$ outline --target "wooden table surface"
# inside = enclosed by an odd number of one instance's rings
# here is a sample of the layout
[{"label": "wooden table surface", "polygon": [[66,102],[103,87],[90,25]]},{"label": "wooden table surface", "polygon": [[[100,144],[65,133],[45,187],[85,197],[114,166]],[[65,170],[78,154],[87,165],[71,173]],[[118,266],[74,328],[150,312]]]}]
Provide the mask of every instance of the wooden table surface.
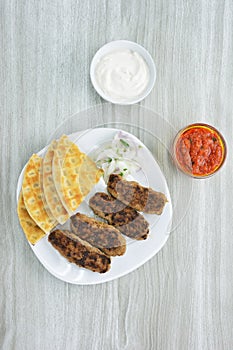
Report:
[{"label": "wooden table surface", "polygon": [[[203,349],[220,350],[233,348],[233,199],[232,133],[233,89],[233,4],[231,0],[181,1],[109,1],[1,0],[0,5],[0,111],[1,115],[0,132],[1,151],[0,200],[1,208],[0,233],[0,348],[4,350],[83,349],[107,350],[182,349]],[[101,285],[87,286],[70,285],[55,278],[39,263],[26,241],[19,225],[16,213],[16,184],[21,169],[32,153],[42,148],[55,128],[74,113],[103,102],[91,85],[89,77],[90,62],[96,50],[105,43],[118,39],[128,39],[143,45],[152,55],[157,67],[157,79],[154,89],[141,105],[158,112],[177,129],[196,121],[208,122],[220,129],[228,141],[228,156],[226,164],[220,173],[209,179],[194,181],[192,200],[187,214],[171,235],[163,249],[147,263],[127,276]]]}]

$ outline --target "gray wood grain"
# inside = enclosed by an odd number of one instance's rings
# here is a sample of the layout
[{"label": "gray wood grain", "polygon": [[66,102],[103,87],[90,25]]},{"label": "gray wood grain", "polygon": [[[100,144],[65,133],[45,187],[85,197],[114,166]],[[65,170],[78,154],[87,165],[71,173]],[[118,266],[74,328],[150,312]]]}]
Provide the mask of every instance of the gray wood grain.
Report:
[{"label": "gray wood grain", "polygon": [[[0,0],[0,101],[1,111],[0,134],[1,149],[0,198],[1,209],[0,232],[0,348],[4,350],[83,349],[106,349],[133,350],[156,349],[162,350],[175,349],[232,349],[233,345],[233,237],[232,233],[233,217],[232,115],[233,105],[233,4],[231,0],[181,1],[90,1]],[[102,285],[90,286],[75,286],[64,283],[51,276],[37,260],[28,245],[18,223],[16,212],[16,182],[21,169],[31,154],[43,147],[53,130],[70,115],[93,105],[103,102],[90,85],[89,70],[91,59],[96,50],[105,43],[115,39],[129,39],[144,45],[152,55],[157,65],[157,81],[152,93],[140,104],[160,113],[178,129],[194,121],[208,122],[219,128],[228,140],[228,159],[223,170],[216,176],[203,181],[195,181],[191,206],[181,225],[174,231],[163,249],[145,265],[127,276]]]}]

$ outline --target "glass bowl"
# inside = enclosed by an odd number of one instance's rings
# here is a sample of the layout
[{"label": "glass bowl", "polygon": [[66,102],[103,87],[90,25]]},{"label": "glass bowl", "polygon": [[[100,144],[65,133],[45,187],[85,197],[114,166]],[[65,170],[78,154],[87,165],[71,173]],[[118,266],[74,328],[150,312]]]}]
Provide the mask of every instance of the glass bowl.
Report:
[{"label": "glass bowl", "polygon": [[210,125],[202,123],[196,123],[187,126],[178,132],[173,143],[172,152],[175,163],[180,170],[187,175],[192,177],[201,179],[210,177],[220,170],[226,158],[227,148],[224,138],[217,129]]}]

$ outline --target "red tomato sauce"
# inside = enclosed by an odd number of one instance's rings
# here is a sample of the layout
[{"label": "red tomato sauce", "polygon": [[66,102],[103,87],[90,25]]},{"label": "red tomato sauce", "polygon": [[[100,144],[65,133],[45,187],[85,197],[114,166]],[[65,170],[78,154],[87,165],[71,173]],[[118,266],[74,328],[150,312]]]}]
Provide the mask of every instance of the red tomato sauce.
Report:
[{"label": "red tomato sauce", "polygon": [[223,161],[224,153],[224,146],[222,141],[219,135],[211,129],[205,126],[193,126],[183,132],[179,137],[175,146],[176,158],[179,164],[183,170],[194,175],[199,176],[203,176],[208,175],[212,173],[217,170]]}]

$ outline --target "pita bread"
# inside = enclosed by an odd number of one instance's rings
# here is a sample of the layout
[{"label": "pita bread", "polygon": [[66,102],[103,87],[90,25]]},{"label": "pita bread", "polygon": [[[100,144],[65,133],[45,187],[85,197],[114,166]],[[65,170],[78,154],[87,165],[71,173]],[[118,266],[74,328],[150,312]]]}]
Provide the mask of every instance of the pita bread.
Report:
[{"label": "pita bread", "polygon": [[79,150],[79,148],[64,135],[60,139],[58,142],[57,147],[54,151],[53,166],[53,177],[56,188],[62,202],[65,208],[70,215],[75,211],[83,200],[84,199],[80,188],[79,181],[79,170],[82,163],[86,155]]},{"label": "pita bread", "polygon": [[83,195],[84,196],[85,196],[91,191],[93,187],[100,179],[103,173],[102,169],[97,168],[95,163],[90,157],[86,156],[86,157],[80,168],[79,176],[80,188]]},{"label": "pita bread", "polygon": [[46,201],[49,208],[52,214],[60,224],[64,224],[68,219],[69,215],[63,205],[58,194],[53,180],[52,169],[53,159],[54,155],[54,151],[56,147],[57,142],[53,141],[50,145],[43,160],[43,168],[42,172],[43,182],[43,188]]},{"label": "pita bread", "polygon": [[24,232],[26,237],[31,244],[36,244],[39,240],[45,236],[45,234],[43,230],[37,225],[28,213],[24,203],[22,191],[21,190],[18,202],[17,211],[20,223],[21,226]]},{"label": "pita bread", "polygon": [[45,233],[49,233],[57,224],[56,219],[52,215],[49,209],[46,205],[46,203],[41,185],[41,174],[42,158],[35,154],[34,153],[29,160],[25,170],[24,175],[22,187],[23,197],[26,208],[29,214],[35,222]]},{"label": "pita bread", "polygon": [[96,182],[98,182],[102,174],[102,170],[98,169],[93,161],[84,153],[80,151],[76,144],[70,141],[66,135],[63,135],[58,142],[55,151],[54,149],[53,168],[53,177],[56,188],[62,203],[67,211],[71,215],[75,212],[80,204]]}]

